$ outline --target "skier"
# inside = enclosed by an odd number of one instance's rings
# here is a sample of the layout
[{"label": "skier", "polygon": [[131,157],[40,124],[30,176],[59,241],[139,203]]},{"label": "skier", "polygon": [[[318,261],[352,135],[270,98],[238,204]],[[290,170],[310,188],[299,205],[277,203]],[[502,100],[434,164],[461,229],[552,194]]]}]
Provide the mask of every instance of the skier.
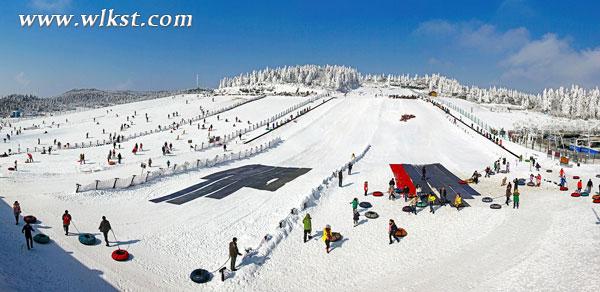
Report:
[{"label": "skier", "polygon": [[586,185],[586,191],[587,193],[591,193],[593,185],[593,183],[591,179],[589,179]]},{"label": "skier", "polygon": [[13,212],[15,219],[16,225],[20,224],[19,223],[19,217],[21,212],[21,208],[19,202],[17,201],[15,201],[13,205]]},{"label": "skier", "polygon": [[461,193],[457,193],[455,197],[454,204],[457,209],[457,211],[460,211],[460,208],[462,204],[462,198],[460,194]]},{"label": "skier", "polygon": [[65,210],[65,212],[62,216],[63,226],[64,231],[65,229],[65,235],[68,235],[69,233],[69,226],[71,222],[72,218],[70,214],[69,215],[68,210]]},{"label": "skier", "polygon": [[235,236],[229,244],[229,254],[231,263],[230,264],[231,271],[237,271],[236,267],[235,269],[236,263],[236,259],[238,255],[242,255],[239,251],[237,245],[237,239]]},{"label": "skier", "polygon": [[322,239],[325,243],[326,247],[326,253],[329,253],[330,251],[330,244],[332,237],[331,231],[331,227],[328,223],[324,228],[323,232]]},{"label": "skier", "polygon": [[514,194],[513,192],[513,209],[517,208],[517,209],[519,208],[520,194],[518,190],[515,190]]},{"label": "skier", "polygon": [[392,237],[398,242],[399,242],[399,238],[395,235],[395,233],[398,229],[393,219],[390,219],[389,222],[388,226],[389,244],[392,244],[393,242]]},{"label": "skier", "polygon": [[351,175],[352,167],[353,166],[352,162],[349,162],[348,165],[348,175]]},{"label": "skier", "polygon": [[109,245],[108,237],[108,233],[111,229],[111,226],[109,221],[107,220],[105,216],[102,216],[102,220],[99,227],[99,231],[100,231],[103,233],[105,241],[107,248]]},{"label": "skier", "polygon": [[580,179],[577,184],[577,192],[579,193],[581,192],[583,187],[582,182],[582,180]]},{"label": "skier", "polygon": [[30,224],[26,222],[26,223],[22,229],[22,233],[24,233],[27,246],[28,251],[29,250],[34,247],[33,246],[32,232],[36,232],[35,231]]},{"label": "skier", "polygon": [[310,214],[307,213],[303,220],[304,234],[304,243],[308,242],[306,241],[312,239],[311,233],[312,231],[312,225],[311,218]]},{"label": "skier", "polygon": [[364,184],[363,188],[364,190],[364,196],[367,196],[368,190],[368,181],[365,181]]},{"label": "skier", "polygon": [[342,187],[343,175],[343,173],[341,169],[338,172],[338,177],[339,187]]},{"label": "skier", "polygon": [[506,204],[508,207],[509,203],[511,194],[511,183],[509,182],[506,189]]},{"label": "skier", "polygon": [[360,216],[358,211],[357,210],[353,210],[353,218],[354,226],[355,228],[358,224],[359,218]]},{"label": "skier", "polygon": [[353,211],[355,211],[357,208],[359,203],[357,198],[354,198],[350,203],[352,206]]},{"label": "skier", "polygon": [[434,214],[435,213],[434,206],[433,208],[435,200],[436,199],[434,195],[432,194],[434,193],[430,193],[428,196],[428,200],[430,208],[430,212]]}]

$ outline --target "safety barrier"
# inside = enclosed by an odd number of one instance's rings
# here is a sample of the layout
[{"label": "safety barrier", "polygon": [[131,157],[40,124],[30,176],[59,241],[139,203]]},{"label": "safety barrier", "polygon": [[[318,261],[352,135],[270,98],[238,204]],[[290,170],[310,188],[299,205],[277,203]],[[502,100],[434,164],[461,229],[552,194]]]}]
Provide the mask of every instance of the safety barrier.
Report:
[{"label": "safety barrier", "polygon": [[171,167],[167,168],[160,168],[156,171],[147,171],[139,175],[133,175],[123,178],[119,178],[99,180],[86,184],[76,184],[76,193],[94,190],[124,189],[146,183],[156,179],[186,172],[192,170],[196,170],[210,167],[214,167],[222,164],[251,157],[264,152],[278,145],[283,141],[278,137],[267,142],[244,150],[237,153],[226,153],[221,155],[217,155],[211,159],[198,159],[194,161],[189,161],[179,164],[175,164]]}]

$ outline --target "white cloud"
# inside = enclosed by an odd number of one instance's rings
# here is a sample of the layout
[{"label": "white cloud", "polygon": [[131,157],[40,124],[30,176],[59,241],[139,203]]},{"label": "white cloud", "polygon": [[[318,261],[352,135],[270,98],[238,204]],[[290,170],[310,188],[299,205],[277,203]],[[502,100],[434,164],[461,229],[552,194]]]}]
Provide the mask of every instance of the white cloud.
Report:
[{"label": "white cloud", "polygon": [[22,86],[26,86],[30,84],[30,80],[25,77],[25,73],[23,72],[21,72],[16,75],[15,75],[14,79],[18,84]]},{"label": "white cloud", "polygon": [[73,0],[31,0],[30,4],[33,8],[38,9],[43,11],[56,12],[63,12],[71,5],[72,1]]},{"label": "white cloud", "polygon": [[546,34],[541,39],[532,41],[523,46],[519,51],[507,57],[507,58],[500,63],[507,69],[502,78],[506,80],[513,80],[526,79],[544,86],[549,86],[568,85],[572,83],[576,83],[585,86],[598,86],[600,79],[600,47],[577,50],[572,47],[568,39],[560,39],[554,34]]}]

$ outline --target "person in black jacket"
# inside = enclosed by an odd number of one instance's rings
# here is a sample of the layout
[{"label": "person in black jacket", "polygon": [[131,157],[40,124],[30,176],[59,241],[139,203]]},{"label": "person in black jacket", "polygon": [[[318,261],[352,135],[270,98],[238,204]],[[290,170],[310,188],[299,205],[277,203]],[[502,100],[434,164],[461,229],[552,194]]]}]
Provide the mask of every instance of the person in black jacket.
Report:
[{"label": "person in black jacket", "polygon": [[29,223],[26,223],[24,227],[22,228],[22,232],[23,234],[24,232],[27,245],[27,249],[29,250],[34,247],[33,246],[32,232],[36,232],[35,231]]},{"label": "person in black jacket", "polygon": [[99,230],[103,233],[106,245],[107,246],[109,246],[108,236],[108,232],[111,230],[111,226],[109,221],[108,220],[107,221],[105,216],[102,216],[102,220],[99,227]]},{"label": "person in black jacket", "polygon": [[229,244],[229,245],[230,267],[232,271],[236,271],[237,269],[235,268],[236,264],[236,259],[238,255],[242,255],[239,251],[237,245],[237,239],[235,236]]},{"label": "person in black jacket", "polygon": [[338,172],[338,177],[339,187],[342,187],[343,175],[343,173],[341,169]]}]

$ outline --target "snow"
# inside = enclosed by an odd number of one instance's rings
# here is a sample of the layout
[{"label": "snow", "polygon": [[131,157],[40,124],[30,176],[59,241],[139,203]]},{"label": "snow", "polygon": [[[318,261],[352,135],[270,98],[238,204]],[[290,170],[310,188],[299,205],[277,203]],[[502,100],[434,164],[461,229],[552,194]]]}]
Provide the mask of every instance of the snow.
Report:
[{"label": "snow", "polygon": [[[540,188],[522,187],[521,209],[506,208],[492,210],[478,198],[467,201],[471,206],[460,211],[444,206],[431,215],[426,207],[417,216],[400,211],[405,200],[388,201],[386,197],[361,196],[363,181],[369,181],[370,191],[385,190],[391,176],[390,163],[440,163],[460,177],[468,177],[476,169],[480,171],[500,157],[508,157],[513,172],[507,179],[530,176],[529,164],[516,162],[507,152],[479,135],[449,121],[443,112],[422,100],[389,99],[387,95],[410,95],[411,89],[371,85],[347,93],[333,93],[334,99],[249,144],[242,143],[264,131],[264,127],[254,130],[227,146],[234,153],[281,136],[281,144],[251,158],[162,178],[147,184],[125,189],[74,193],[75,183],[125,176],[141,172],[139,164],[152,157],[154,168],[190,160],[211,158],[224,152],[220,147],[190,152],[187,140],[204,141],[208,130],[197,130],[197,123],[183,124],[178,130],[155,133],[122,143],[123,164],[109,167],[105,158],[112,145],[53,151],[53,155],[34,154],[35,163],[26,164],[24,154],[0,159],[0,189],[2,212],[5,216],[0,217],[0,291],[26,291],[42,287],[46,290],[141,291],[190,291],[200,289],[208,291],[323,291],[327,290],[478,291],[595,291],[600,285],[600,278],[591,276],[600,269],[599,243],[600,204],[593,204],[590,198],[572,198],[548,182]],[[97,138],[103,127],[118,132],[127,115],[137,114],[135,125],[126,131],[140,131],[171,122],[166,113],[178,111],[177,121],[198,115],[199,106],[210,109],[231,105],[248,96],[222,96],[210,97],[178,96],[111,107],[110,115],[99,118],[101,125],[95,125],[90,118],[105,115],[107,107],[50,118],[31,119],[14,124],[21,127],[69,118],[69,123],[59,128],[28,130],[0,147],[0,153],[20,142],[22,148],[36,146],[38,136],[48,146],[54,140],[84,139],[86,131]],[[200,198],[181,205],[148,201],[200,182],[205,175],[249,164],[311,168],[309,172],[289,182],[275,192],[244,188],[222,199]],[[304,97],[267,96],[216,116],[208,117],[206,123],[215,126],[215,135],[226,135],[250,122],[264,120],[303,101]],[[239,257],[240,269],[222,283],[218,274],[207,284],[196,284],[188,279],[191,271],[200,267],[214,272],[227,260],[228,244],[233,236],[238,237],[239,249],[254,248],[245,258]],[[114,230],[113,246],[84,246],[73,236],[63,235],[60,217],[66,208],[73,216],[72,232],[96,232],[101,216],[106,216]],[[42,222],[33,228],[50,236],[52,243],[26,251],[19,226],[14,225],[9,207],[16,199],[20,202],[24,215],[33,214]],[[307,211],[313,218],[313,234],[320,232],[326,223],[345,236],[328,255],[319,236],[307,243],[302,242],[302,218]],[[381,217],[373,220],[365,218],[361,209],[361,224],[353,228],[350,202],[354,197],[371,202]],[[542,154],[506,141],[506,147],[526,157],[536,155],[544,169],[553,169],[553,174],[541,173],[544,178],[557,180],[559,165]],[[496,175],[472,186],[482,194],[503,202],[504,187],[499,186],[502,176]],[[354,165],[352,175],[346,175],[341,189],[330,176],[350,160],[352,152],[358,155],[369,146],[368,152]],[[408,237],[389,246],[386,231],[389,218],[408,231]],[[583,165],[566,169],[569,177],[576,174],[600,184],[597,167]],[[109,257],[117,244],[134,256],[128,262],[115,262]],[[160,148],[165,141],[172,142],[175,149],[173,156],[163,157]],[[131,153],[133,144],[142,142],[146,150],[136,156]],[[501,124],[510,119],[495,118],[488,112],[482,117]],[[75,161],[83,151],[90,164],[80,165]],[[6,171],[15,159],[19,159],[19,172]],[[402,114],[414,114],[416,118],[401,123]],[[152,116],[152,123],[145,124],[144,112]],[[301,210],[298,215],[289,215],[292,207]],[[232,127],[235,116],[244,121]],[[284,218],[287,226],[282,229],[277,226]],[[306,201],[310,207],[302,212],[301,207]],[[310,104],[314,107],[321,99]]]}]

